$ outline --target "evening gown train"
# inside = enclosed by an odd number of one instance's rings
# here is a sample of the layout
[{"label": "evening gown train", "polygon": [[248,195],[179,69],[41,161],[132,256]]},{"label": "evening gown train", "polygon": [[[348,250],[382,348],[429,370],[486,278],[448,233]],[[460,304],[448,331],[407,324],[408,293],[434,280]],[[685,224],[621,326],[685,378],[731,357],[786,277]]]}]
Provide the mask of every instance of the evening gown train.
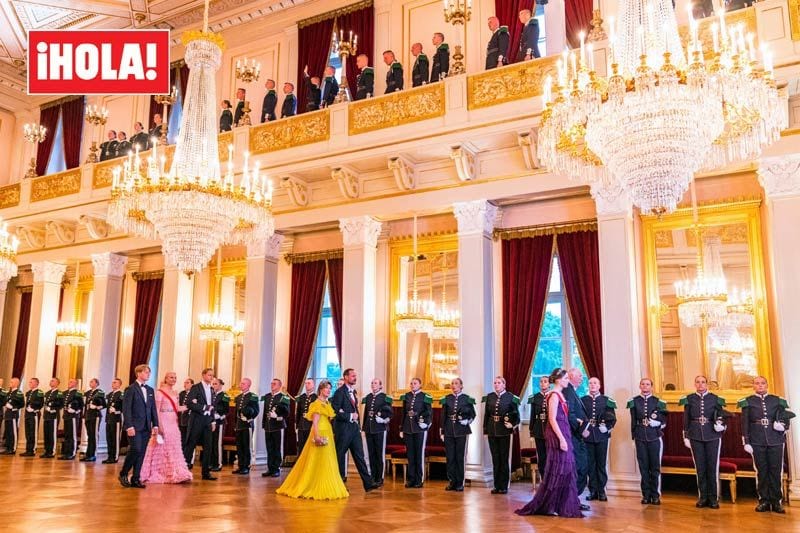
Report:
[{"label": "evening gown train", "polygon": [[311,403],[305,416],[309,421],[313,421],[314,413],[320,414],[318,425],[319,436],[327,438],[329,444],[322,446],[316,446],[310,437],[284,483],[276,490],[277,494],[298,498],[305,498],[317,500],[329,500],[347,498],[349,494],[340,476],[339,472],[332,427],[330,420],[336,415],[328,402],[318,399]]},{"label": "evening gown train", "polygon": [[152,483],[181,483],[191,481],[193,477],[191,472],[187,468],[181,445],[181,436],[178,421],[178,415],[173,407],[178,405],[178,398],[170,389],[160,388],[155,395],[156,408],[158,412],[158,424],[163,436],[163,443],[159,444],[156,439],[151,439],[147,447],[141,473],[141,481]]},{"label": "evening gown train", "polygon": [[533,500],[520,509],[514,512],[520,515],[555,515],[568,518],[583,517],[579,507],[580,503],[578,498],[576,480],[576,465],[568,420],[568,409],[566,401],[560,393],[554,391],[548,394],[547,402],[550,394],[556,394],[559,399],[559,406],[556,419],[560,430],[566,440],[568,447],[567,451],[561,451],[558,437],[548,423],[545,429],[546,453],[547,457],[543,479],[537,490]]}]

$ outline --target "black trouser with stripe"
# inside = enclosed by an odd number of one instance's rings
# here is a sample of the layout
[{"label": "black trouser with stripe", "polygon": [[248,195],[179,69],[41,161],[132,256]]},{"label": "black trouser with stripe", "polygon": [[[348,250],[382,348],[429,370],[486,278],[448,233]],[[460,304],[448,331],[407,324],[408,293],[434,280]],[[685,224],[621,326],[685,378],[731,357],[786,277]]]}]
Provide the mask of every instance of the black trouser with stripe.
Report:
[{"label": "black trouser with stripe", "polygon": [[239,429],[235,430],[236,438],[237,455],[238,467],[241,470],[249,470],[251,463],[251,430],[248,428],[244,429]]},{"label": "black trouser with stripe", "polygon": [[546,451],[546,442],[544,438],[535,438],[536,451],[537,455],[537,469],[539,473],[541,479],[543,479],[547,456]]},{"label": "black trouser with stripe", "polygon": [[721,444],[721,439],[716,439],[708,441],[701,441],[692,439],[690,441],[692,454],[696,470],[699,498],[701,500],[710,503],[714,503],[718,501],[718,485],[719,455]]},{"label": "black trouser with stripe", "polygon": [[117,461],[119,457],[119,441],[121,434],[121,417],[112,415],[107,417],[106,422],[106,437],[108,454],[108,460]]},{"label": "black trouser with stripe", "polygon": [[18,436],[18,419],[10,419],[6,418],[4,421],[5,448],[8,453],[16,451]]},{"label": "black trouser with stripe", "polygon": [[31,454],[35,453],[38,436],[38,426],[40,414],[36,412],[31,413],[26,411],[24,417],[24,424],[26,443],[26,453]]},{"label": "black trouser with stripe", "polygon": [[84,456],[86,458],[95,457],[96,452],[100,417],[87,418],[85,419],[85,423],[87,434],[87,447]]},{"label": "black trouser with stripe", "polygon": [[217,419],[216,428],[212,435],[211,464],[211,468],[221,468],[223,462],[222,439],[224,435],[224,424],[219,420]]},{"label": "black trouser with stripe", "polygon": [[591,494],[596,496],[605,495],[605,490],[608,479],[606,467],[607,465],[608,439],[597,442],[585,442],[588,461],[588,485]]},{"label": "black trouser with stripe", "polygon": [[756,470],[757,478],[757,492],[760,503],[779,504],[782,500],[782,478],[784,451],[784,444],[774,446],[752,445],[754,466]]},{"label": "black trouser with stripe", "polygon": [[64,417],[64,439],[62,445],[62,457],[74,457],[77,451],[80,439],[81,421],[80,416]]},{"label": "black trouser with stripe", "polygon": [[424,482],[424,445],[426,434],[425,432],[420,432],[416,433],[403,433],[407,451],[408,470],[406,483],[412,486],[417,485],[422,485]]},{"label": "black trouser with stripe", "polygon": [[635,440],[636,455],[641,477],[641,491],[644,498],[651,499],[660,497],[660,469],[662,445],[660,437],[658,440],[652,441]]},{"label": "black trouser with stripe", "polygon": [[58,417],[51,420],[45,419],[44,422],[44,429],[43,433],[44,439],[44,455],[54,456],[57,437],[57,430],[59,422]]},{"label": "black trouser with stripe", "polygon": [[510,478],[510,457],[511,435],[505,436],[489,436],[488,440],[492,459],[494,487],[497,490],[508,490]]},{"label": "black trouser with stripe", "polygon": [[444,440],[446,460],[446,466],[448,481],[453,488],[463,488],[465,473],[465,454],[467,442],[467,435],[462,436],[445,436]]},{"label": "black trouser with stripe", "polygon": [[386,432],[382,431],[377,433],[365,433],[371,478],[375,483],[379,483],[383,482],[384,474],[385,452],[385,440]]},{"label": "black trouser with stripe", "polygon": [[282,453],[283,430],[277,430],[275,431],[265,431],[265,437],[267,453],[267,457],[268,473],[278,473],[283,460]]}]

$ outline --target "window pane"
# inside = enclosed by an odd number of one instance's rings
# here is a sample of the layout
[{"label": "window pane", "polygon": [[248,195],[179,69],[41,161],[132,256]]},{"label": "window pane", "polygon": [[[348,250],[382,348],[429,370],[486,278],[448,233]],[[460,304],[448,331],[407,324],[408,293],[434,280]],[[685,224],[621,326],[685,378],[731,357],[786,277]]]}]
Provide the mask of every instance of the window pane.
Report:
[{"label": "window pane", "polygon": [[541,335],[535,356],[532,374],[536,376],[545,375],[549,375],[553,369],[562,366],[563,359],[562,336],[561,305],[557,302],[551,302],[547,304],[541,331]]},{"label": "window pane", "polygon": [[54,134],[52,150],[48,162],[45,173],[47,174],[51,174],[67,170],[66,165],[65,157],[64,138],[62,116],[60,113]]},{"label": "window pane", "polygon": [[550,294],[557,293],[561,291],[561,281],[559,264],[556,256],[553,259],[551,274],[549,289]]},{"label": "window pane", "polygon": [[582,384],[577,390],[578,395],[581,396],[588,394],[588,380],[590,376],[588,375],[585,367],[582,361],[577,344],[574,337],[574,333],[572,332],[572,328],[570,328],[570,357],[571,367],[579,368],[585,376],[585,378]]},{"label": "window pane", "polygon": [[538,20],[540,32],[539,35],[538,45],[541,56],[543,57],[547,56],[546,39],[545,10],[544,9],[545,6],[540,4],[535,4],[534,17]]}]

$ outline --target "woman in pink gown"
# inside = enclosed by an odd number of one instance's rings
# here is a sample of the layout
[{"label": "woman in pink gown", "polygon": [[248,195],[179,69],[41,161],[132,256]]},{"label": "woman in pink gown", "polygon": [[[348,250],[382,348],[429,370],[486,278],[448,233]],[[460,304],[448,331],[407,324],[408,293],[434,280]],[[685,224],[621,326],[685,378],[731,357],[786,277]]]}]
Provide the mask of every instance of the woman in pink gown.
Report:
[{"label": "woman in pink gown", "polygon": [[192,481],[192,473],[188,470],[182,450],[178,417],[178,413],[186,410],[186,406],[179,406],[178,398],[173,388],[178,378],[174,372],[167,372],[163,382],[155,394],[156,408],[158,412],[158,420],[159,438],[153,437],[148,444],[141,472],[141,481],[152,483],[180,483]]}]

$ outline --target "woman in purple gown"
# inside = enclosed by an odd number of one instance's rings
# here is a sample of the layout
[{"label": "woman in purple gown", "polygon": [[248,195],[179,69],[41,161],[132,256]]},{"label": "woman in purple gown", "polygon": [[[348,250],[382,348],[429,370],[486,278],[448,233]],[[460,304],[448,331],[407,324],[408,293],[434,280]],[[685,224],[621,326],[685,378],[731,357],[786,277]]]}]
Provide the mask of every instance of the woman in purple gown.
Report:
[{"label": "woman in purple gown", "polygon": [[554,386],[546,398],[547,403],[548,423],[545,429],[546,453],[547,457],[543,479],[532,501],[522,508],[515,511],[518,515],[547,515],[574,518],[583,516],[580,510],[576,482],[576,467],[568,420],[568,407],[561,391],[567,386],[569,379],[566,370],[555,369],[549,379]]}]

